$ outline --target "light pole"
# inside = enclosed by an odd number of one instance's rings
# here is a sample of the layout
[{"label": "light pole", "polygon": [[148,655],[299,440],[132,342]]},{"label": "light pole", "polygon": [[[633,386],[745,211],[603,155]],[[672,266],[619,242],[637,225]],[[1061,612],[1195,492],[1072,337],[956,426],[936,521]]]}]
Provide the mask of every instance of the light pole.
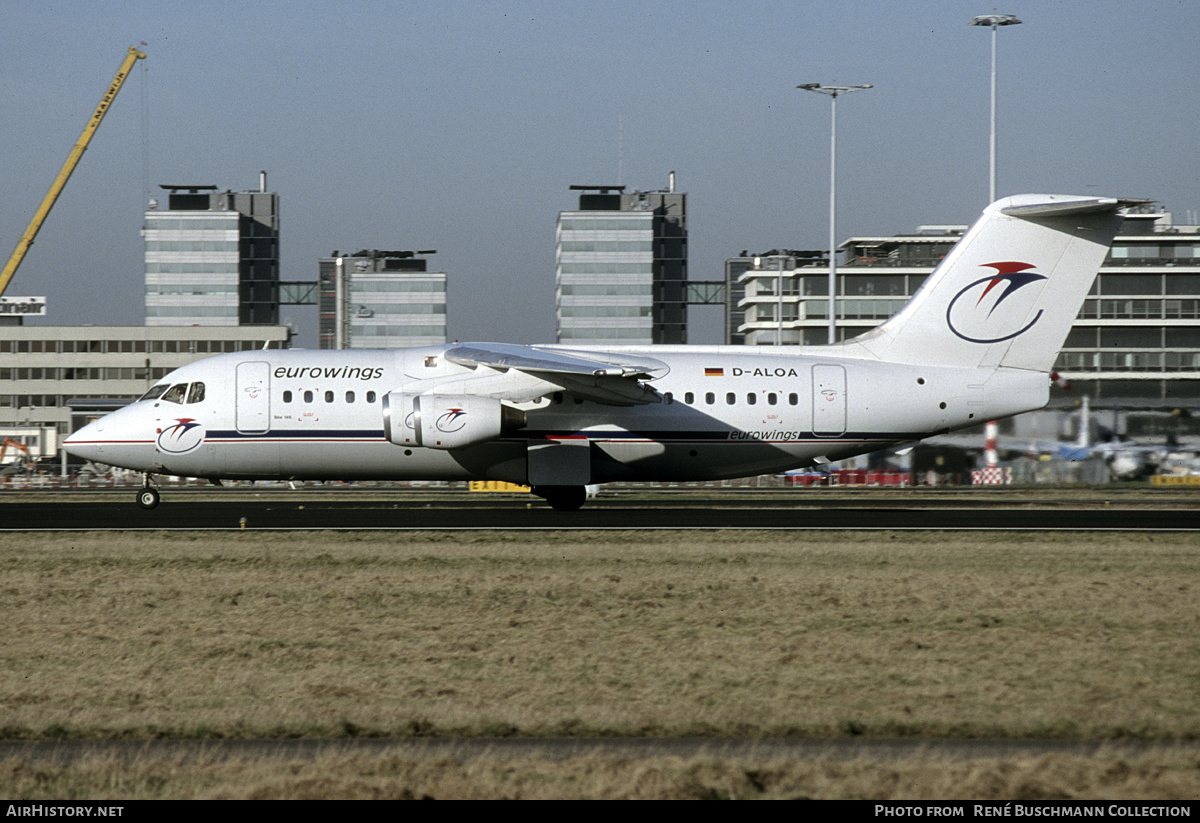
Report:
[{"label": "light pole", "polygon": [[996,68],[997,28],[1001,26],[1017,25],[1022,22],[1013,15],[1003,14],[988,14],[977,16],[968,23],[973,26],[990,26],[992,34],[991,41],[991,81],[990,134],[989,203],[996,201]]},{"label": "light pole", "polygon": [[344,257],[338,256],[335,262],[335,304],[336,308],[335,325],[335,343],[333,347],[337,350],[346,349],[346,294],[344,264]]},{"label": "light pole", "polygon": [[851,86],[822,85],[815,83],[797,85],[798,89],[829,95],[831,102],[830,228],[829,237],[829,274],[828,343],[833,344],[836,340],[836,100],[839,94],[873,88],[870,84]]},{"label": "light pole", "polygon": [[[990,118],[989,185],[989,204],[996,202],[996,76],[997,28],[1001,26],[1017,25],[1022,22],[1013,15],[993,13],[974,17],[969,24],[973,26],[990,26],[991,32]],[[993,433],[992,438],[993,448],[985,450],[989,467],[997,465]],[[996,421],[987,421],[987,430],[995,432]]]}]

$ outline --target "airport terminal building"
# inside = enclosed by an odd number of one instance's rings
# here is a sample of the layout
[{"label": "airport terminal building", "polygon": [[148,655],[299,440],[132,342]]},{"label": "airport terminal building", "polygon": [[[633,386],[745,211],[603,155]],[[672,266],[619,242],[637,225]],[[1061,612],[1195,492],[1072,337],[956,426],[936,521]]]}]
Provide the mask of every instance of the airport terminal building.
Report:
[{"label": "airport terminal building", "polygon": [[0,426],[6,436],[37,449],[41,458],[57,454],[57,441],[91,419],[137,399],[170,371],[199,359],[220,353],[286,347],[291,333],[283,326],[206,327],[202,326],[56,326],[0,325]]}]

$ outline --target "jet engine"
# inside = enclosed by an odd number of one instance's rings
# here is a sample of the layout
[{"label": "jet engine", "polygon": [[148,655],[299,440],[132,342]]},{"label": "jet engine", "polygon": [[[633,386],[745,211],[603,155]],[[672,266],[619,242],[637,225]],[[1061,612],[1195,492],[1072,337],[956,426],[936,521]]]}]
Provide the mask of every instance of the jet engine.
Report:
[{"label": "jet engine", "polygon": [[524,427],[526,423],[525,412],[503,404],[498,399],[469,395],[410,394],[403,392],[390,392],[383,397],[384,434],[390,442],[404,446],[418,446],[448,450],[460,448],[494,439],[510,431]]}]

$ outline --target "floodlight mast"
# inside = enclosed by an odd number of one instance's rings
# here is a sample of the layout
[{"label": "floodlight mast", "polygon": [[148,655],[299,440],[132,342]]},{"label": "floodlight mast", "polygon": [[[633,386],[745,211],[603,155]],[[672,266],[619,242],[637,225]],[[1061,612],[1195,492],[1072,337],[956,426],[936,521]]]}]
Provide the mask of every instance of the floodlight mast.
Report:
[{"label": "floodlight mast", "polygon": [[828,321],[828,344],[836,343],[836,99],[840,94],[873,88],[871,84],[849,86],[827,85],[810,83],[797,85],[798,89],[824,94],[831,98],[831,134],[829,246]]},{"label": "floodlight mast", "polygon": [[990,89],[991,93],[990,122],[989,203],[996,201],[996,74],[997,28],[1001,26],[1009,26],[1023,23],[1013,15],[1005,14],[987,14],[974,17],[968,24],[974,26],[990,26],[992,34],[991,39],[991,70]]}]

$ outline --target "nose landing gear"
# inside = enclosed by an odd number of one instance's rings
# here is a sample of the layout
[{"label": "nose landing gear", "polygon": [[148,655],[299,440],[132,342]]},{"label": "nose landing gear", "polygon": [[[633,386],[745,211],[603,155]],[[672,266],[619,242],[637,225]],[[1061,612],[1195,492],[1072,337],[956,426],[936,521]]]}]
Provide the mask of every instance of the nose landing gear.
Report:
[{"label": "nose landing gear", "polygon": [[151,479],[151,475],[148,471],[143,474],[143,486],[139,491],[136,498],[138,505],[142,508],[147,510],[155,508],[160,503],[160,495],[158,491],[150,485]]}]

